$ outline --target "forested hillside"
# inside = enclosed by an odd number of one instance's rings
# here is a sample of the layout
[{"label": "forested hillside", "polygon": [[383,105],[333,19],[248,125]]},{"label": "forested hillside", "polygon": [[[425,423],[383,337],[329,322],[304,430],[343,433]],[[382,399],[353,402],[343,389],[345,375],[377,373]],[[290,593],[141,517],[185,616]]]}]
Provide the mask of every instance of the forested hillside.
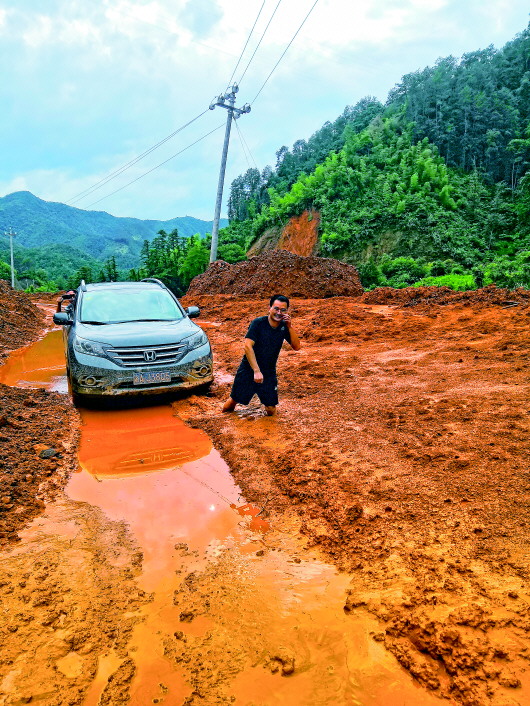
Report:
[{"label": "forested hillside", "polygon": [[438,60],[435,66],[404,76],[383,105],[368,97],[323,127],[308,140],[298,140],[291,149],[279,148],[275,168],[251,169],[232,182],[229,204],[230,226],[221,233],[221,242],[250,246],[268,229],[275,228],[279,233],[291,216],[320,212],[319,251],[358,265],[365,286],[384,284],[403,286],[417,282],[467,288],[491,282],[510,287],[530,284],[530,26],[499,51],[491,47],[464,55],[460,60],[450,57]]},{"label": "forested hillside", "polygon": [[[87,211],[60,203],[47,202],[28,192],[17,192],[0,198],[0,234],[11,227],[17,234],[14,240],[15,268],[18,278],[25,284],[32,282],[55,284],[60,287],[66,286],[68,280],[79,268],[88,267],[95,277],[113,265],[126,271],[138,263],[145,240],[152,241],[160,230],[173,231],[177,229],[180,236],[186,238],[199,234],[202,238],[210,231],[212,223],[188,216],[175,218],[165,221],[115,217],[103,211]],[[0,261],[9,262],[9,243],[8,238],[0,236]]]}]

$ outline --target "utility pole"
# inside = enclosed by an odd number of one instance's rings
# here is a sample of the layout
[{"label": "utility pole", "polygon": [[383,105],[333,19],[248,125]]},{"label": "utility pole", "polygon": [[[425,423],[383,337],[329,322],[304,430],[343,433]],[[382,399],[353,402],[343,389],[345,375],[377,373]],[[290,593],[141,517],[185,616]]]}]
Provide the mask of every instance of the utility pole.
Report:
[{"label": "utility pole", "polygon": [[10,240],[10,255],[11,277],[11,285],[14,290],[14,286],[15,288],[14,279],[14,275],[13,252],[13,237],[16,236],[16,232],[13,232],[12,228],[10,227],[9,231],[4,232],[4,236],[9,236]]},{"label": "utility pole", "polygon": [[220,170],[212,231],[212,236],[210,258],[210,262],[214,262],[217,258],[218,237],[219,225],[225,174],[228,150],[231,128],[232,119],[238,119],[241,114],[249,113],[252,107],[247,103],[241,108],[235,108],[236,94],[239,89],[235,83],[228,92],[217,97],[209,106],[210,110],[214,110],[216,106],[222,107],[227,109],[227,118]]}]

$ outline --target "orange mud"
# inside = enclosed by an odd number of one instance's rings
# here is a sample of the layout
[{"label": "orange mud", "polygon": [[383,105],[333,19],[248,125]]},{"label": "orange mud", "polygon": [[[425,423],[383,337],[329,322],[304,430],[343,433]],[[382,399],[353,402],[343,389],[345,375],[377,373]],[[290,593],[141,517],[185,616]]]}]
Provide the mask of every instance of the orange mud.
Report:
[{"label": "orange mud", "polygon": [[[312,705],[345,703],[372,706],[390,703],[420,706],[438,702],[423,692],[371,635],[378,631],[376,620],[360,612],[356,619],[344,613],[343,602],[349,579],[319,557],[296,532],[299,524],[295,517],[266,517],[269,509],[245,502],[228,469],[204,432],[185,425],[177,416],[189,410],[189,401],[162,406],[107,411],[81,410],[81,438],[78,469],[72,474],[65,495],[48,504],[44,513],[19,534],[21,541],[3,557],[0,587],[5,620],[1,625],[0,703],[90,704],[275,704]],[[5,381],[15,384],[65,388],[54,351],[61,332],[55,331],[33,346],[11,356],[2,373]],[[191,405],[208,407],[214,400],[191,398]]]},{"label": "orange mud", "polygon": [[[224,295],[189,294],[182,303],[201,305],[217,363],[211,395],[193,396],[164,407],[108,412],[83,411],[80,471],[72,474],[66,496],[60,492],[71,469],[77,415],[63,394],[2,386],[2,464],[4,540],[21,539],[3,552],[0,573],[3,619],[0,625],[0,703],[88,704],[337,704],[426,706],[439,702],[472,706],[526,706],[530,701],[530,514],[529,293],[490,288],[474,293],[405,290],[368,293],[362,298],[293,299],[293,323],[302,336],[302,351],[283,351],[279,360],[280,404],[278,417],[266,418],[257,402],[228,416],[219,412],[242,354],[241,342],[250,320],[266,311],[266,300]],[[4,368],[3,375],[13,382],[53,385],[57,370],[48,373],[26,349],[30,370]],[[61,452],[47,458],[40,455],[49,449]],[[232,477],[211,442],[230,466]]]},{"label": "orange mud", "polygon": [[375,637],[427,690],[460,703],[478,706],[530,703],[530,574],[527,561],[530,544],[530,485],[528,480],[530,423],[529,356],[530,313],[528,291],[505,292],[494,287],[472,293],[398,291],[367,293],[366,302],[342,297],[325,300],[293,300],[293,323],[302,336],[302,351],[283,351],[279,362],[280,406],[277,418],[264,418],[257,404],[231,415],[219,415],[219,404],[230,392],[230,379],[242,356],[241,341],[250,320],[266,311],[266,301],[196,293],[185,298],[185,303],[201,305],[204,317],[223,324],[210,332],[217,361],[217,404],[190,399],[188,414],[194,424],[207,430],[249,501],[266,506],[273,516],[298,516],[307,541],[352,575],[344,609],[356,618],[364,610],[379,620]]}]

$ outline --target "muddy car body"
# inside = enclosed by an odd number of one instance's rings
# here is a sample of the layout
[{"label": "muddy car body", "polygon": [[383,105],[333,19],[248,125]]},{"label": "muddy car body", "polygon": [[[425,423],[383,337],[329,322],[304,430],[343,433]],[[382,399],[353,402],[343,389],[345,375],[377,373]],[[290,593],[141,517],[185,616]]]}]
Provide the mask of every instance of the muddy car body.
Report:
[{"label": "muddy car body", "polygon": [[152,280],[139,282],[115,282],[81,285],[67,311],[54,314],[54,323],[64,326],[64,333],[67,373],[74,398],[125,395],[153,394],[208,385],[213,379],[213,364],[211,348],[207,335],[190,319],[200,315],[197,306],[184,309],[170,291],[160,281]]}]

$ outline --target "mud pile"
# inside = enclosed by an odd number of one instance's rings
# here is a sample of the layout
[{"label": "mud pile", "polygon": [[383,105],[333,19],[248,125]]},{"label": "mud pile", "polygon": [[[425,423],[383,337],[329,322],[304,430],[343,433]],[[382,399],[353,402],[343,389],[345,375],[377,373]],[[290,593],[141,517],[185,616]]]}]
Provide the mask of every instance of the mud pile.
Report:
[{"label": "mud pile", "polygon": [[324,298],[338,296],[361,296],[363,289],[356,268],[334,259],[314,257],[302,257],[284,250],[274,250],[233,265],[220,260],[211,264],[206,272],[192,279],[187,295],[210,294],[229,294],[268,297],[276,292],[295,297]]},{"label": "mud pile", "polygon": [[453,290],[448,287],[410,287],[402,289],[396,289],[389,287],[379,287],[363,295],[363,301],[368,304],[395,305],[407,307],[429,304],[442,305],[455,304],[512,306],[516,304],[523,305],[530,305],[530,291],[520,288],[514,290],[502,289],[493,284],[478,290],[459,292]]},{"label": "mud pile", "polygon": [[3,280],[0,280],[0,360],[2,360],[9,351],[21,346],[34,339],[42,329],[44,319],[44,315],[32,302],[30,298],[26,293],[14,290]]},{"label": "mud pile", "polygon": [[58,490],[64,487],[74,456],[74,443],[78,421],[78,416],[67,396],[40,390],[27,390],[10,387],[2,384],[0,388],[0,445],[2,449],[0,456],[0,545],[17,539],[17,532],[30,519],[43,511],[44,501],[53,497]]}]

